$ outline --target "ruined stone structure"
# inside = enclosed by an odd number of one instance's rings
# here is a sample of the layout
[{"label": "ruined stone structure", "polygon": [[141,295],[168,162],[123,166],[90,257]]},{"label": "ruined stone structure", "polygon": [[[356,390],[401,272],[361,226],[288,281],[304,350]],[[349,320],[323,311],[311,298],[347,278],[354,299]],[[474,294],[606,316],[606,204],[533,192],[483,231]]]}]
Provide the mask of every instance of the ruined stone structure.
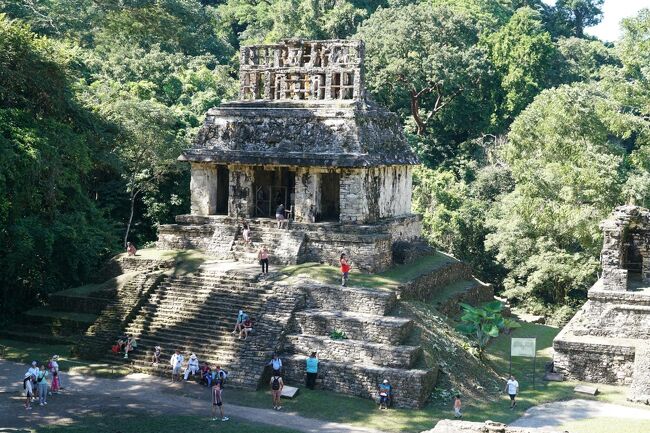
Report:
[{"label": "ruined stone structure", "polygon": [[[552,431],[546,428],[518,427],[513,427],[500,423],[491,421],[487,421],[483,423],[455,420],[441,420],[436,424],[435,428],[421,433],[560,433],[559,431]],[[569,433],[565,431],[563,433]]]},{"label": "ruined stone structure", "polygon": [[[411,213],[412,166],[418,161],[405,140],[397,117],[366,99],[362,73],[364,47],[361,41],[328,40],[324,41],[286,41],[279,44],[243,47],[240,54],[240,99],[209,110],[193,147],[183,153],[179,159],[191,163],[191,215],[177,216],[177,224],[160,226],[158,246],[164,248],[200,248],[219,256],[245,260],[251,258],[250,252],[234,248],[240,221],[246,218],[261,241],[271,248],[272,262],[289,264],[310,261],[334,262],[343,251],[353,255],[357,269],[374,272],[385,269],[393,263],[392,250],[396,242],[410,241],[420,237],[420,219]],[[288,230],[274,230],[276,209],[281,203],[286,207],[292,220]]]},{"label": "ruined stone structure", "polygon": [[609,218],[601,225],[604,235],[603,249],[601,254],[602,276],[588,292],[589,300],[554,340],[554,360],[556,369],[575,379],[596,382],[631,385],[630,400],[647,402],[650,398],[650,347],[648,343],[650,336],[650,211],[636,206],[621,206],[616,208]]}]

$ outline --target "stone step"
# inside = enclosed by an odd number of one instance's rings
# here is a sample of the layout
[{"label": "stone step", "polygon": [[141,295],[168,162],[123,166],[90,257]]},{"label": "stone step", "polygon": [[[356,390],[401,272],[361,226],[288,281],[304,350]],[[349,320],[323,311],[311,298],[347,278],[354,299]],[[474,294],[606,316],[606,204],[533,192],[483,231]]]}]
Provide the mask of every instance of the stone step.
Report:
[{"label": "stone step", "polygon": [[[188,336],[197,336],[209,340],[219,336],[223,336],[231,333],[234,328],[234,322],[218,324],[213,321],[210,323],[199,323],[195,322],[187,323],[174,323],[152,322],[138,318],[126,327],[126,333],[138,333],[146,335],[159,335],[163,333],[179,335],[179,337]],[[258,334],[267,328],[262,324],[256,324],[253,328],[253,332]]]},{"label": "stone step", "polygon": [[311,308],[317,308],[325,310],[339,310],[354,311],[362,313],[368,313],[380,315],[384,315],[390,312],[396,304],[397,298],[393,291],[384,290],[344,287],[337,285],[319,283],[304,279],[300,279],[295,284],[304,289],[307,293],[307,305]]},{"label": "stone step", "polygon": [[109,298],[78,296],[71,296],[63,294],[58,294],[54,293],[49,298],[49,307],[54,310],[71,312],[75,312],[99,315],[108,304],[115,301],[116,293],[113,298]]},{"label": "stone step", "polygon": [[[320,360],[318,375],[323,389],[345,394],[374,399],[378,397],[377,387],[386,378],[393,387],[393,406],[400,408],[420,408],[426,403],[435,385],[437,377],[437,370],[406,369],[385,367],[369,364],[359,364]],[[283,356],[283,369],[286,380],[289,384],[305,384],[305,365],[306,357],[301,355]]]},{"label": "stone step", "polygon": [[177,322],[180,320],[187,321],[190,319],[199,323],[216,323],[225,321],[234,323],[239,310],[244,310],[248,315],[254,319],[264,304],[260,302],[236,304],[232,305],[209,304],[197,305],[162,303],[151,302],[142,306],[138,316],[146,319],[159,318]]},{"label": "stone step", "polygon": [[153,352],[153,348],[157,345],[162,348],[163,355],[160,360],[167,362],[171,355],[176,349],[180,350],[187,358],[187,353],[192,352],[196,354],[200,361],[207,360],[211,362],[220,362],[227,359],[240,359],[245,356],[251,340],[237,340],[235,344],[221,345],[217,342],[210,344],[198,342],[191,340],[184,341],[150,337],[139,339],[138,349],[129,357],[133,359],[150,360]]},{"label": "stone step", "polygon": [[421,346],[391,345],[355,340],[335,340],[325,336],[303,335],[288,335],[285,350],[290,353],[307,356],[316,351],[320,359],[357,364],[370,364],[398,368],[410,368],[415,364],[422,354]]},{"label": "stone step", "polygon": [[303,334],[318,335],[329,335],[334,330],[344,332],[349,339],[391,344],[398,344],[406,339],[413,326],[411,319],[354,312],[338,311],[328,311],[311,309],[296,313],[296,318]]},{"label": "stone step", "polygon": [[263,296],[266,290],[259,290],[261,289],[239,291],[229,290],[209,289],[175,283],[177,284],[165,284],[160,287],[158,292],[153,295],[162,298],[172,296],[181,299],[196,299],[219,298],[226,300],[240,298],[244,298],[251,299]]}]

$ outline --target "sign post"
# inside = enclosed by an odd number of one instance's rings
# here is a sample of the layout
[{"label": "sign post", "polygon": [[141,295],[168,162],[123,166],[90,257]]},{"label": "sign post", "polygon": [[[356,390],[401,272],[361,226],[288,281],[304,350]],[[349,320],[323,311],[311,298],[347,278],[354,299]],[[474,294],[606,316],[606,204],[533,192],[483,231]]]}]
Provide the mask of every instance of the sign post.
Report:
[{"label": "sign post", "polygon": [[532,378],[533,389],[535,389],[535,381],[536,359],[536,338],[511,338],[510,366],[510,373],[511,375],[512,359],[513,356],[522,357],[533,357],[533,380]]}]

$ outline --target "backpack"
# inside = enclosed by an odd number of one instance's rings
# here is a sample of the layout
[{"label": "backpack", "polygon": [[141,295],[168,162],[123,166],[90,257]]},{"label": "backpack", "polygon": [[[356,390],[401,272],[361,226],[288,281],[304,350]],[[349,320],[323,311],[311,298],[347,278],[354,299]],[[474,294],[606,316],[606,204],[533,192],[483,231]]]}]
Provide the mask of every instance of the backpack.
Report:
[{"label": "backpack", "polygon": [[274,376],[273,379],[272,386],[272,390],[278,390],[280,389],[280,385],[279,378],[278,376]]}]

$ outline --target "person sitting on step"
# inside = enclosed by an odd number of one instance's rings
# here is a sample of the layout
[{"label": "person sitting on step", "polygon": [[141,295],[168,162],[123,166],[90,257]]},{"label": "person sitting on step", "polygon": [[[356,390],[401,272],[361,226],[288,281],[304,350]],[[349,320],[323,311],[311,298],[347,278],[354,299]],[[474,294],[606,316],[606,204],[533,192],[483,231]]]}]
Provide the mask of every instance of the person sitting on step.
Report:
[{"label": "person sitting on step", "polygon": [[124,348],[124,353],[125,351],[124,358],[126,359],[128,358],[128,354],[137,348],[137,342],[134,336],[128,336]]},{"label": "person sitting on step", "polygon": [[130,242],[127,242],[127,248],[126,246],[127,255],[130,256],[135,256],[137,252],[137,250],[135,246]]},{"label": "person sitting on step", "polygon": [[243,310],[239,310],[239,312],[237,316],[235,327],[233,331],[232,330],[232,334],[241,334],[243,324],[244,320],[248,318],[248,316]]},{"label": "person sitting on step", "polygon": [[210,387],[212,382],[212,370],[208,363],[209,362],[204,362],[204,365],[201,369],[201,383],[206,385],[206,386]]},{"label": "person sitting on step", "polygon": [[189,358],[187,367],[184,372],[184,380],[188,381],[190,373],[193,376],[199,372],[199,362],[197,356],[193,353],[192,352]]},{"label": "person sitting on step", "polygon": [[241,339],[243,338],[244,340],[247,339],[248,335],[252,330],[252,326],[253,326],[252,320],[248,317],[247,316],[242,325],[239,337],[237,338]]},{"label": "person sitting on step", "polygon": [[157,346],[154,347],[154,351],[152,357],[152,365],[158,365],[160,362],[161,351],[161,347],[157,345]]}]

